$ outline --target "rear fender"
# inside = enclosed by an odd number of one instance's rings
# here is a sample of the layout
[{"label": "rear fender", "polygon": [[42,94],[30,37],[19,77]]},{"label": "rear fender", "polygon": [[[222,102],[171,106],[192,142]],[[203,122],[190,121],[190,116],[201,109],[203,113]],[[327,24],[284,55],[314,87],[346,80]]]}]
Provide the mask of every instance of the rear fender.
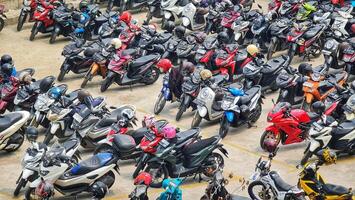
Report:
[{"label": "rear fender", "polygon": [[190,104],[192,99],[190,95],[185,95],[184,102],[183,100],[183,105],[187,106],[185,107],[187,108]]}]

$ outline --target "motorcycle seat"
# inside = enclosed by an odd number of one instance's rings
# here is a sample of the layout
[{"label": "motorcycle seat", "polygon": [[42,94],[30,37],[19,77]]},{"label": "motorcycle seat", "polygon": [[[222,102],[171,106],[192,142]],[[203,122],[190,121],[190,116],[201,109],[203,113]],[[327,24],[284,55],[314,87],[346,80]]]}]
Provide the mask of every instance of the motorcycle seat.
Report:
[{"label": "motorcycle seat", "polygon": [[251,88],[245,92],[245,96],[241,96],[240,100],[241,104],[245,104],[249,103],[252,98],[259,92],[260,88],[258,87],[253,87]]},{"label": "motorcycle seat", "polygon": [[135,148],[136,144],[136,143],[133,137],[129,135],[123,134],[116,134],[115,136],[114,134],[113,142],[118,148],[121,151],[126,152],[131,150]]},{"label": "motorcycle seat", "polygon": [[326,194],[333,195],[340,195],[349,193],[349,189],[342,186],[330,184],[325,184],[323,187],[323,189]]},{"label": "motorcycle seat", "polygon": [[316,25],[314,26],[304,33],[304,37],[305,39],[309,39],[313,37],[318,33],[320,32],[320,31],[323,27],[320,25]]},{"label": "motorcycle seat", "polygon": [[354,130],[355,125],[355,121],[353,120],[351,121],[346,121],[342,123],[332,130],[332,134],[335,135],[339,136],[348,134],[350,132]]},{"label": "motorcycle seat", "polygon": [[201,150],[209,146],[213,143],[217,141],[220,138],[216,136],[215,137],[207,138],[208,139],[203,139],[199,141],[194,143],[187,146],[186,147],[183,151],[184,155],[188,155],[196,153]]},{"label": "motorcycle seat", "polygon": [[177,137],[177,146],[178,146],[182,143],[196,135],[197,134],[195,133],[200,131],[199,128],[195,128],[191,129],[181,132],[178,133],[176,137]]},{"label": "motorcycle seat", "polygon": [[132,136],[134,139],[136,143],[136,144],[140,143],[141,139],[143,138],[145,133],[149,131],[148,130],[146,127],[141,127],[143,128],[140,128],[136,130],[128,131],[127,134],[128,135]]},{"label": "motorcycle seat", "polygon": [[68,140],[61,144],[65,149],[66,153],[67,152],[72,149],[79,144],[79,140],[75,138],[72,138]]},{"label": "motorcycle seat", "polygon": [[270,174],[270,176],[273,180],[274,181],[277,188],[282,191],[288,191],[294,187],[295,186],[290,185],[283,180],[277,172],[273,171],[271,171]]},{"label": "motorcycle seat", "polygon": [[5,130],[15,123],[22,119],[22,115],[19,113],[10,113],[2,115],[0,117],[0,132],[4,131]]},{"label": "motorcycle seat", "polygon": [[133,61],[130,65],[130,67],[135,68],[139,67],[148,63],[155,60],[159,59],[160,56],[156,54],[151,54],[153,55],[149,55],[141,57]]},{"label": "motorcycle seat", "polygon": [[276,57],[278,58],[274,58],[270,60],[265,64],[267,65],[264,65],[261,71],[261,72],[265,74],[269,74],[273,73],[278,69],[284,64],[286,60],[282,57]]},{"label": "motorcycle seat", "polygon": [[110,153],[99,153],[87,159],[80,162],[72,168],[70,169],[70,173],[73,175],[82,175],[98,169],[103,166],[110,161],[113,157],[114,156]]}]

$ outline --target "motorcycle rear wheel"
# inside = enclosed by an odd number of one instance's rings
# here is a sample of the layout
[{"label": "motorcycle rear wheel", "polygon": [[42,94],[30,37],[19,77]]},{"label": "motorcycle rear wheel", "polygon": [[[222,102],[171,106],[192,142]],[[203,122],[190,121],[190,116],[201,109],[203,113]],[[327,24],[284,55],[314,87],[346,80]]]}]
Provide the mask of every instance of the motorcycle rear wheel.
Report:
[{"label": "motorcycle rear wheel", "polygon": [[[255,200],[272,199],[269,190],[267,190],[267,186],[260,181],[255,181],[251,183],[250,184],[248,187],[248,193],[251,199]],[[262,188],[262,190],[258,192],[257,196],[253,191],[254,187],[258,187],[256,186],[261,186]]]},{"label": "motorcycle rear wheel", "polygon": [[[21,133],[22,130],[21,129],[17,131],[19,132],[17,132],[10,137],[9,142],[11,141],[12,137],[14,137],[17,133],[20,137],[21,136],[19,141],[16,141],[17,146],[14,148],[9,149],[5,149],[6,152],[13,152],[17,150],[21,147],[24,142],[24,133]],[[13,142],[12,144],[14,144]]]},{"label": "motorcycle rear wheel", "polygon": [[163,95],[163,93],[160,93],[156,102],[154,106],[154,114],[158,115],[163,109],[165,107],[166,101]]},{"label": "motorcycle rear wheel", "polygon": [[223,156],[222,156],[218,153],[213,152],[207,159],[211,158],[211,157],[214,159],[210,159],[216,162],[212,164],[217,168],[210,169],[212,168],[209,167],[204,169],[203,174],[208,177],[210,177],[210,178],[214,176],[215,171],[220,168],[221,169],[225,168],[224,167],[224,160]]},{"label": "motorcycle rear wheel", "polygon": [[166,165],[161,165],[157,163],[150,163],[145,170],[145,172],[147,172],[152,175],[152,182],[150,186],[154,188],[160,188],[164,179],[168,178],[168,171],[165,166]]},{"label": "motorcycle rear wheel", "polygon": [[255,112],[251,114],[253,115],[250,116],[250,120],[253,124],[254,123],[260,118],[262,110],[262,106],[261,103],[258,103],[256,109],[255,107]]},{"label": "motorcycle rear wheel", "polygon": [[115,174],[111,171],[109,171],[109,172],[105,174],[105,175],[98,179],[98,181],[103,181],[101,182],[105,183],[109,190],[112,187],[115,181]]},{"label": "motorcycle rear wheel", "polygon": [[25,22],[27,18],[28,13],[23,11],[22,9],[18,19],[17,30],[17,31],[21,31]]},{"label": "motorcycle rear wheel", "polygon": [[200,124],[202,120],[202,117],[199,115],[198,111],[196,111],[192,120],[191,127],[192,128],[199,127]]},{"label": "motorcycle rear wheel", "polygon": [[158,68],[154,67],[152,67],[151,70],[147,71],[145,75],[144,73],[144,77],[143,81],[146,85],[150,85],[154,83],[158,80],[160,71],[159,70]]}]

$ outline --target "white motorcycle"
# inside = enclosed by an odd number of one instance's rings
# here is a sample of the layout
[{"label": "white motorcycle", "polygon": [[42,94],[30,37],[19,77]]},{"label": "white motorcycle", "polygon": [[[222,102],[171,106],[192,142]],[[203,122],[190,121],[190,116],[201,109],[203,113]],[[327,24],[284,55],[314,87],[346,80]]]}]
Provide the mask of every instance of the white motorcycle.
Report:
[{"label": "white motorcycle", "polygon": [[193,102],[197,105],[197,109],[194,115],[191,126],[192,128],[197,127],[198,127],[202,120],[203,119],[205,119],[209,121],[213,121],[219,119],[223,116],[223,112],[220,110],[218,111],[212,107],[215,103],[215,98],[216,94],[214,88],[217,88],[219,84],[220,84],[228,80],[228,75],[218,75],[213,77],[213,82],[214,82],[211,86],[207,86],[207,85],[201,89],[198,95],[194,101]]},{"label": "white motorcycle", "polygon": [[70,158],[65,155],[65,148],[60,148],[50,149],[43,157],[42,161],[39,166],[39,177],[33,181],[30,182],[29,187],[26,191],[25,196],[25,200],[38,199],[49,199],[54,195],[54,191],[53,187],[63,195],[76,195],[83,192],[91,192],[96,183],[100,182],[105,184],[109,188],[115,183],[115,177],[114,170],[118,173],[117,156],[110,153],[99,153],[83,161],[72,167],[73,164]]},{"label": "white motorcycle", "polygon": [[171,21],[175,23],[175,24],[179,24],[180,22],[180,20],[184,6],[188,4],[190,2],[187,0],[162,0],[161,3],[161,9],[163,13],[164,16],[162,24],[162,27],[164,27],[165,23],[169,21]]},{"label": "white motorcycle", "polygon": [[354,17],[351,15],[352,7],[346,11],[339,10],[334,13],[333,12],[334,17],[334,21],[331,27],[331,31],[332,30],[335,37],[338,38],[342,39],[349,38],[350,35],[349,34],[346,29],[346,27],[349,21],[350,20]]},{"label": "white motorcycle", "polygon": [[233,23],[231,27],[233,31],[234,29],[234,40],[239,44],[243,44],[247,34],[250,28],[250,24],[252,24],[248,21],[242,21],[238,20],[234,22]]},{"label": "white motorcycle", "polygon": [[[205,28],[206,24],[206,18],[208,14],[208,9],[197,8],[193,2],[191,2],[185,6],[184,7],[182,11],[182,25],[187,28],[193,31],[199,30]],[[199,2],[194,1],[198,4]],[[199,1],[201,0],[196,0]]]},{"label": "white motorcycle", "polygon": [[15,151],[23,144],[24,140],[24,126],[28,120],[30,116],[30,113],[26,111],[16,111],[10,113],[1,115],[0,118],[0,150],[4,150],[8,152],[12,152]]}]

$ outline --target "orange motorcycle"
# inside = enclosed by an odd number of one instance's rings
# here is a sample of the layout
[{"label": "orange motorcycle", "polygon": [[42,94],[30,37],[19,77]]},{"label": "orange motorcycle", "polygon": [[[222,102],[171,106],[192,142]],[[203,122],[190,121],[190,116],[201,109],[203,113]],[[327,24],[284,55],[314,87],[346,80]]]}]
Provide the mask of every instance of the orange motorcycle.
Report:
[{"label": "orange motorcycle", "polygon": [[306,111],[310,111],[310,108],[313,102],[318,101],[324,101],[329,94],[335,91],[337,87],[341,87],[345,84],[348,77],[348,75],[345,71],[338,73],[334,74],[324,75],[323,74],[318,72],[314,72],[310,75],[308,80],[307,81],[303,83],[304,99],[302,104],[302,108]]}]

